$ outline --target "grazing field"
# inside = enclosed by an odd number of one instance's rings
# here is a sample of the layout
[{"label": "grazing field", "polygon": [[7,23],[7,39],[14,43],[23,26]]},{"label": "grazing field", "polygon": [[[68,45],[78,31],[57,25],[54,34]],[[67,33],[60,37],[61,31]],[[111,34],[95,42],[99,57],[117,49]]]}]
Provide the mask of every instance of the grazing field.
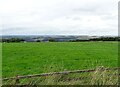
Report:
[{"label": "grazing field", "polygon": [[2,46],[2,67],[3,77],[11,77],[17,75],[39,74],[42,73],[57,71],[72,70],[92,69],[98,67],[98,66],[111,67],[117,67],[118,63],[118,42],[49,42],[44,43],[40,42],[42,43],[3,43]]}]

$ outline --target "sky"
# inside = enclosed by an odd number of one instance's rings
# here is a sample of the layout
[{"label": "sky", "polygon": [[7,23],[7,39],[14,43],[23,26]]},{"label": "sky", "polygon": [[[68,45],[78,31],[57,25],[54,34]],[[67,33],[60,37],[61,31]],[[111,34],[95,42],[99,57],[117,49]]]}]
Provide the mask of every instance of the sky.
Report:
[{"label": "sky", "polygon": [[118,0],[0,0],[0,34],[5,35],[118,35]]}]

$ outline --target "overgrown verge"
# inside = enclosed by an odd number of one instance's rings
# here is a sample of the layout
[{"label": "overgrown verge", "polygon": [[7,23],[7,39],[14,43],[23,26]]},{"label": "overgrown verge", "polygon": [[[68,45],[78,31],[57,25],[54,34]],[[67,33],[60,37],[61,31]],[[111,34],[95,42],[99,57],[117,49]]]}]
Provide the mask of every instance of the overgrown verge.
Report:
[{"label": "overgrown verge", "polygon": [[83,70],[71,71],[57,72],[44,74],[40,74],[39,76],[30,75],[25,77],[27,78],[23,78],[26,76],[20,76],[16,77],[16,80],[15,78],[11,79],[9,79],[9,78],[5,80],[4,78],[3,81],[3,85],[29,85],[27,86],[36,85],[118,85],[118,79],[119,75],[118,70],[120,68],[112,68],[114,69],[108,68],[98,67],[98,68],[91,70]]}]

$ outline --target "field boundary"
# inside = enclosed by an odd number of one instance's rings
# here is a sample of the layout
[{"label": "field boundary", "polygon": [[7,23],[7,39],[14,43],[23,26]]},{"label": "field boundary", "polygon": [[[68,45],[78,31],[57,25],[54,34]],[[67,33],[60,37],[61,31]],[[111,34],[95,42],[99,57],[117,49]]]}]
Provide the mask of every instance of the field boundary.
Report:
[{"label": "field boundary", "polygon": [[[56,72],[48,73],[36,74],[32,75],[18,76],[18,75],[15,77],[6,78],[2,78],[2,81],[11,80],[16,80],[16,81],[21,79],[28,78],[38,77],[49,76],[57,75],[64,74],[77,73],[91,72],[94,72],[99,69],[100,71],[109,70],[120,70],[120,67],[112,68],[108,68],[98,67],[100,68],[93,69],[79,70],[70,71]],[[119,73],[119,75],[120,75],[120,74]]]}]

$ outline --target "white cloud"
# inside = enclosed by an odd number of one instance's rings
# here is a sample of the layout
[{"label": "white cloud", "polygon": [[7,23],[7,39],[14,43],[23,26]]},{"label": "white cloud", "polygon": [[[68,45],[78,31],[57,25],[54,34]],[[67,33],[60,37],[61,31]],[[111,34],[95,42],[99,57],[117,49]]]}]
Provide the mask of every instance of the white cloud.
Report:
[{"label": "white cloud", "polygon": [[84,34],[91,35],[117,35],[118,31],[118,19],[117,15],[118,11],[118,1],[116,0],[70,0],[1,0],[0,3],[0,16],[2,21],[0,23],[0,30],[1,28],[3,32],[1,33],[6,34],[75,34],[73,35],[77,34],[84,35]]}]

